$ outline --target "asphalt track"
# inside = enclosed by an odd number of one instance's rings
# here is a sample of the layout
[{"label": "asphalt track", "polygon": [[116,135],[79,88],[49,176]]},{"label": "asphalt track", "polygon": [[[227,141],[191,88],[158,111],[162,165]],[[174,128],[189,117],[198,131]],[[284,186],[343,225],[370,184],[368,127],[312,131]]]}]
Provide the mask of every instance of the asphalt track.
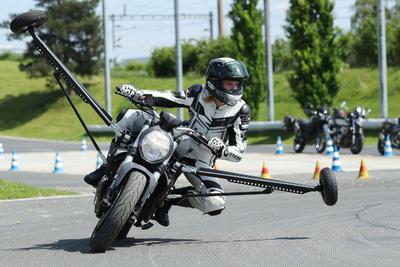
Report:
[{"label": "asphalt track", "polygon": [[[81,174],[56,174],[33,172],[18,172],[0,171],[0,177],[46,187],[53,187],[86,193],[79,197],[0,202],[0,266],[109,266],[258,266],[400,266],[400,171],[398,155],[388,160],[389,164],[379,168],[380,157],[372,155],[364,155],[369,157],[371,178],[364,180],[356,179],[357,171],[349,165],[344,172],[338,173],[339,201],[333,208],[324,205],[319,193],[309,193],[302,195],[280,192],[274,192],[270,195],[244,196],[227,197],[227,208],[221,215],[212,217],[191,209],[178,207],[171,210],[171,225],[167,228],[157,225],[146,231],[136,228],[131,230],[126,240],[115,242],[112,249],[100,254],[93,254],[88,247],[88,239],[96,223],[92,203],[93,197],[91,188],[83,184]],[[298,173],[302,163],[309,168],[313,154],[289,155],[277,159],[289,171],[277,167],[272,178],[316,185],[316,180],[311,180],[312,168]],[[256,152],[250,152],[246,163],[251,174],[259,170],[259,163],[249,166],[259,155],[258,148],[254,148]],[[225,191],[249,190],[248,186],[224,183]],[[262,157],[270,159],[272,171],[276,163],[272,159],[278,156],[265,151]],[[222,169],[231,170],[232,166],[221,163]],[[347,160],[344,154],[342,161]]]}]

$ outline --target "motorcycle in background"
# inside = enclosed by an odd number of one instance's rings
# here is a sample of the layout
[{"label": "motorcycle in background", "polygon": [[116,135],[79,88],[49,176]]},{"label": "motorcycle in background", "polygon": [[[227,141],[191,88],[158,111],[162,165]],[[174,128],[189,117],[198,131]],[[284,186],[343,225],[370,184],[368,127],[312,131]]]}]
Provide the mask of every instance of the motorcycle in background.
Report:
[{"label": "motorcycle in background", "polygon": [[400,118],[396,119],[398,120],[390,119],[385,119],[385,120],[382,125],[381,129],[378,136],[378,142],[377,146],[378,150],[381,155],[384,155],[384,150],[385,140],[389,134],[390,138],[391,146],[395,148],[400,149]]},{"label": "motorcycle in background", "polygon": [[357,106],[352,112],[348,112],[348,109],[346,105],[346,102],[342,102],[341,109],[333,108],[333,114],[332,119],[330,127],[331,131],[331,135],[334,145],[335,145],[341,148],[349,148],[353,154],[358,154],[362,151],[364,143],[364,135],[362,126],[363,122],[367,117],[371,110],[366,111],[363,107]]},{"label": "motorcycle in background", "polygon": [[327,141],[330,136],[329,129],[329,122],[330,118],[328,106],[324,106],[318,109],[311,108],[305,109],[305,113],[310,116],[309,120],[296,119],[290,116],[284,116],[284,122],[285,128],[290,132],[294,132],[295,136],[293,148],[296,153],[300,153],[303,151],[306,144],[314,144],[315,148],[318,153],[322,153],[325,149]]}]

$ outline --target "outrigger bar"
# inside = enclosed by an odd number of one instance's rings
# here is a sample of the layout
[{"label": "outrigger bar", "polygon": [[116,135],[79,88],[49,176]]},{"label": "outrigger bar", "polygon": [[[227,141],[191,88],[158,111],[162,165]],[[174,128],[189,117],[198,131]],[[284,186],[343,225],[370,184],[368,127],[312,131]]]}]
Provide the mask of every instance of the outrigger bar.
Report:
[{"label": "outrigger bar", "polygon": [[64,88],[60,80],[61,79],[66,80],[67,85],[77,93],[84,102],[89,104],[105,123],[112,128],[117,135],[121,135],[121,131],[116,124],[112,122],[112,118],[96,101],[89,93],[86,89],[72,74],[68,69],[40,38],[35,32],[33,27],[30,27],[28,30],[31,35],[33,39],[37,49],[40,53],[48,62],[54,69],[54,75],[60,87],[74,111],[79,120],[103,161],[107,160],[97,144],[78,111],[67,92]]},{"label": "outrigger bar", "polygon": [[179,195],[175,194],[167,195],[171,198],[201,197],[210,196],[220,196],[243,195],[268,194],[275,190],[289,192],[298,194],[302,194],[316,191],[320,192],[322,189],[320,185],[313,186],[283,181],[272,179],[263,179],[259,177],[255,176],[248,175],[230,172],[219,170],[204,168],[200,168],[193,172],[197,175],[201,175],[223,179],[225,179],[229,182],[258,187],[267,188],[262,191],[235,192],[213,193],[190,195]]}]

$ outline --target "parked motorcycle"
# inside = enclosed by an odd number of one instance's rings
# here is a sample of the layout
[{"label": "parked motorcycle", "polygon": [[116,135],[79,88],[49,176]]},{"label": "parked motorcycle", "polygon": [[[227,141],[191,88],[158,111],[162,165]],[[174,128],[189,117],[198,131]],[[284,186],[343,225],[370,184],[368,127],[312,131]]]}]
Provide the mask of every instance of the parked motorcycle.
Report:
[{"label": "parked motorcycle", "polygon": [[[338,196],[336,180],[331,169],[325,168],[321,170],[319,184],[314,186],[270,179],[265,179],[255,176],[205,168],[195,168],[186,164],[183,157],[185,153],[177,149],[179,144],[186,139],[190,138],[212,151],[205,136],[189,128],[184,127],[181,121],[171,114],[164,111],[159,113],[151,106],[140,100],[132,99],[129,92],[120,88],[115,92],[134,104],[147,115],[146,121],[133,133],[126,132],[116,125],[111,117],[95,100],[86,89],[71,73],[39,37],[35,32],[35,28],[47,21],[47,15],[43,11],[33,10],[18,16],[11,22],[10,27],[14,33],[29,32],[33,39],[33,44],[53,68],[54,76],[67,99],[99,154],[107,164],[105,175],[101,179],[96,191],[94,204],[96,217],[100,218],[90,238],[90,246],[95,251],[103,251],[109,248],[115,239],[124,239],[133,225],[146,230],[154,224],[150,222],[157,208],[161,206],[166,199],[213,196],[268,194],[275,190],[300,194],[311,192],[321,192],[323,201],[328,205],[334,205],[337,201]],[[263,190],[216,193],[210,194],[185,195],[172,190],[178,178],[182,172],[189,172],[196,175],[213,177],[244,185],[263,188]],[[102,153],[65,88],[63,81],[81,97],[84,102],[90,105],[99,116],[115,133],[117,137],[113,140],[107,159]]]},{"label": "parked motorcycle", "polygon": [[377,147],[380,154],[383,155],[384,153],[384,149],[385,141],[388,135],[390,136],[390,140],[392,148],[394,147],[395,148],[400,149],[400,118],[396,119],[398,120],[390,119],[385,119],[385,120],[382,125],[380,132],[378,136],[378,142]]},{"label": "parked motorcycle", "polygon": [[353,154],[358,154],[362,151],[364,143],[364,135],[362,126],[363,122],[367,117],[371,110],[366,111],[363,107],[357,106],[353,111],[349,112],[345,102],[342,102],[340,109],[334,108],[330,127],[331,131],[331,135],[334,145],[335,145],[341,148],[349,148]]},{"label": "parked motorcycle", "polygon": [[293,148],[296,153],[300,153],[303,151],[306,144],[314,144],[315,148],[318,153],[322,153],[325,149],[328,138],[330,137],[329,132],[329,122],[330,118],[328,106],[324,106],[318,109],[314,109],[312,106],[304,111],[310,116],[309,120],[296,119],[290,116],[284,116],[284,122],[285,128],[290,132],[294,132],[295,136]]}]

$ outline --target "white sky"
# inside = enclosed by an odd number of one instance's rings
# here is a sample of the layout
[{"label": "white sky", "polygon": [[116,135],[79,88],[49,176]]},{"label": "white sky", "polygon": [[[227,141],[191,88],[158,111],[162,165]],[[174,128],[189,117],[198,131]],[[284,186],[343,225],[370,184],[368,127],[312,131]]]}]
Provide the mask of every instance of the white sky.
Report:
[{"label": "white sky", "polygon": [[[117,22],[118,28],[116,28],[116,39],[122,38],[118,42],[119,47],[111,51],[111,56],[115,57],[119,60],[130,58],[137,58],[150,56],[152,50],[157,47],[168,46],[174,45],[175,38],[174,33],[174,20],[147,20],[143,21],[135,20],[131,21],[124,21]],[[174,10],[174,0],[106,0],[108,8],[108,15],[122,13],[125,5],[127,14],[173,14]],[[179,5],[180,13],[195,14],[208,14],[211,10],[214,14],[214,37],[218,35],[217,24],[217,0],[179,0]],[[285,24],[286,12],[289,6],[289,0],[270,0],[271,18],[271,32],[273,40],[279,37],[285,37],[283,26]],[[208,20],[181,20],[180,25],[181,39],[195,39],[208,38],[210,34],[208,30],[210,25]],[[35,0],[24,0],[6,1],[2,0],[0,3],[0,21],[9,20],[9,13],[22,13],[35,8]],[[347,30],[350,28],[350,18],[355,0],[335,0],[335,25]],[[0,29],[0,52],[5,49],[21,52],[25,47],[25,42],[21,41],[8,41],[5,35],[9,32],[5,29]],[[224,9],[226,15],[229,11],[233,0],[224,0]],[[225,33],[229,35],[231,24],[230,19],[226,17],[225,24]],[[109,46],[112,50],[111,33],[111,23],[109,23]],[[262,8],[264,0],[259,0],[260,8]],[[101,14],[100,6],[97,13]]]}]

